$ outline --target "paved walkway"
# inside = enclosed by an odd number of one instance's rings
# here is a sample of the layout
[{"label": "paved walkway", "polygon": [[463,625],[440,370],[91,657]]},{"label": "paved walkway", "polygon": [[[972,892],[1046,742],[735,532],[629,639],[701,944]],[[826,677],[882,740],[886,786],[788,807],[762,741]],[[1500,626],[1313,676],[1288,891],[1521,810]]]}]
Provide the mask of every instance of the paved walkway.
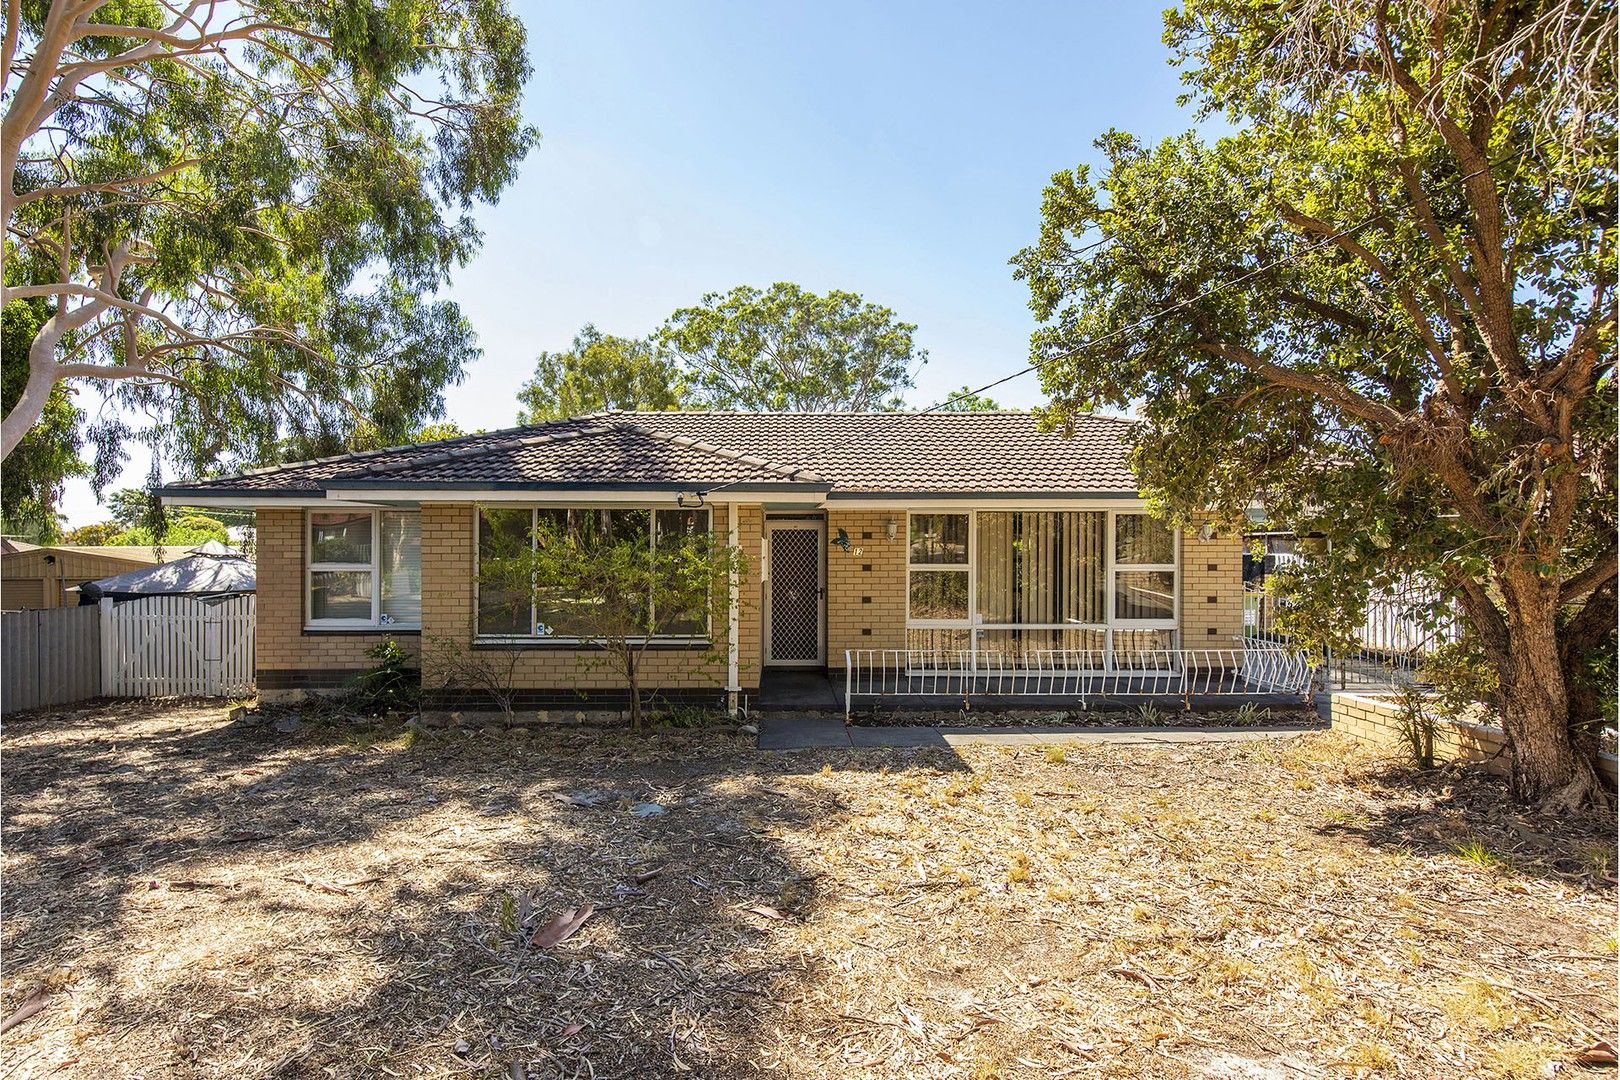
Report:
[{"label": "paved walkway", "polygon": [[845,747],[890,747],[909,748],[972,745],[1033,745],[1102,742],[1131,745],[1162,745],[1219,742],[1238,742],[1289,737],[1314,728],[1302,726],[1281,728],[1182,728],[1129,726],[1105,727],[1066,725],[1043,725],[1036,727],[846,726],[839,714],[782,712],[761,717],[757,744],[763,749],[803,749]]}]

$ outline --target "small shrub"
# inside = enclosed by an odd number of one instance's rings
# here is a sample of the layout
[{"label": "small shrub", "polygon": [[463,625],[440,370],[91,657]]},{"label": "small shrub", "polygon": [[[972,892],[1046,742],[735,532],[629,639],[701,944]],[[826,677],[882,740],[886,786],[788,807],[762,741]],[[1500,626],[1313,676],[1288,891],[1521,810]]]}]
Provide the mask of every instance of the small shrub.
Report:
[{"label": "small shrub", "polygon": [[1139,722],[1144,725],[1157,725],[1163,721],[1164,714],[1154,702],[1148,701],[1141,704],[1136,711]]},{"label": "small shrub", "polygon": [[1271,717],[1271,712],[1269,708],[1263,709],[1254,702],[1245,702],[1226,719],[1234,726],[1251,726],[1269,721]]},{"label": "small shrub", "polygon": [[352,710],[368,715],[415,707],[421,694],[419,680],[409,666],[412,658],[392,637],[367,650],[366,656],[376,662],[375,666],[355,678],[346,697],[346,703]]},{"label": "small shrub", "polygon": [[1061,745],[1048,745],[1044,751],[1046,761],[1051,764],[1063,764],[1066,760],[1066,748]]},{"label": "small shrub", "polygon": [[729,722],[729,717],[725,712],[699,706],[679,705],[667,708],[657,715],[657,723],[665,728],[684,729],[699,729]]},{"label": "small shrub", "polygon": [[1397,720],[1397,727],[1409,760],[1419,768],[1427,770],[1435,768],[1435,750],[1436,722],[1423,693],[1415,687],[1406,687],[1402,691]]}]

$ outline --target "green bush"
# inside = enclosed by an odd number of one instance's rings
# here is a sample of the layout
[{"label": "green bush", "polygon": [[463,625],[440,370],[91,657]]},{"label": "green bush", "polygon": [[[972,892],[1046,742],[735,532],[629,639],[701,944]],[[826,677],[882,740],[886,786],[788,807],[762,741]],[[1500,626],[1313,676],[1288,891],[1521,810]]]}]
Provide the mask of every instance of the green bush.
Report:
[{"label": "green bush", "polygon": [[1450,716],[1463,717],[1482,708],[1491,709],[1496,706],[1499,683],[1496,670],[1486,659],[1476,640],[1466,633],[1461,639],[1437,647],[1419,664],[1418,677],[1432,687],[1437,704]]},{"label": "green bush", "polygon": [[377,662],[375,666],[354,679],[345,700],[351,710],[368,715],[376,715],[391,711],[413,708],[417,704],[420,694],[419,680],[410,666],[412,658],[392,637],[368,650],[366,655]]}]

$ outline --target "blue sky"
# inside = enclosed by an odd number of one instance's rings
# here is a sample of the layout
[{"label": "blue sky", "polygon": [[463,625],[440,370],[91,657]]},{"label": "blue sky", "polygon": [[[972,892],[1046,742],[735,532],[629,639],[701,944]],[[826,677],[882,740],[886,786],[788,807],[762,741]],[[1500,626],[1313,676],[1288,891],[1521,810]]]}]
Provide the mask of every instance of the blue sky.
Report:
[{"label": "blue sky", "polygon": [[[1151,3],[994,4],[702,2],[596,3],[572,0],[521,5],[535,71],[524,106],[543,138],[498,206],[480,212],[485,247],[450,290],[478,333],[485,354],[447,395],[448,418],[468,428],[510,426],[536,352],[565,348],[585,322],[624,335],[641,335],[706,292],[781,281],[857,292],[917,325],[917,342],[931,354],[907,400],[928,405],[966,383],[977,387],[1025,366],[1033,318],[1006,261],[1035,236],[1042,190],[1051,173],[1097,157],[1091,140],[1112,126],[1155,140],[1193,126],[1161,38],[1160,4]],[[72,525],[105,517],[85,482],[73,483],[63,507]],[[1029,406],[1042,400],[1037,378],[1027,375],[993,392],[1004,406]],[[142,484],[147,464],[133,459],[124,482]]]}]

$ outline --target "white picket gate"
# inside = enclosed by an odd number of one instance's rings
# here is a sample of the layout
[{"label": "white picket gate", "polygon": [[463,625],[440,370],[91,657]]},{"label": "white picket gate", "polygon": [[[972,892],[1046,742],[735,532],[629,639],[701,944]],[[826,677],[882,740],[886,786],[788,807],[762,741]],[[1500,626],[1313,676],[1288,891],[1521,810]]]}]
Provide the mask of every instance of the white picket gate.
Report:
[{"label": "white picket gate", "polygon": [[187,695],[221,696],[251,692],[254,684],[255,597],[247,595],[204,599],[184,596],[156,596],[116,604],[102,601],[102,692],[112,697],[150,697]]}]

